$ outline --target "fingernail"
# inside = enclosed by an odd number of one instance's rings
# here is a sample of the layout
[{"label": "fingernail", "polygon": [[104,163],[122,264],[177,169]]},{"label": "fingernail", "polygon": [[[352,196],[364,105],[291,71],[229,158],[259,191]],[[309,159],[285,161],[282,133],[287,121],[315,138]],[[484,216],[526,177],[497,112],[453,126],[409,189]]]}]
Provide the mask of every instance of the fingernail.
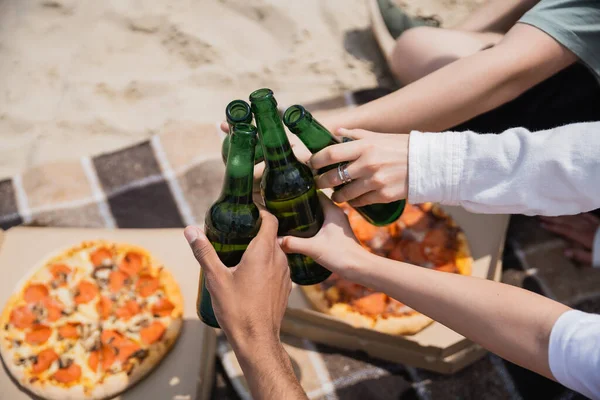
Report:
[{"label": "fingernail", "polygon": [[184,235],[189,244],[191,244],[196,240],[198,239],[198,230],[196,227],[192,226],[187,226],[184,231]]},{"label": "fingernail", "polygon": [[283,237],[278,237],[277,240],[278,245],[281,246],[283,245]]}]

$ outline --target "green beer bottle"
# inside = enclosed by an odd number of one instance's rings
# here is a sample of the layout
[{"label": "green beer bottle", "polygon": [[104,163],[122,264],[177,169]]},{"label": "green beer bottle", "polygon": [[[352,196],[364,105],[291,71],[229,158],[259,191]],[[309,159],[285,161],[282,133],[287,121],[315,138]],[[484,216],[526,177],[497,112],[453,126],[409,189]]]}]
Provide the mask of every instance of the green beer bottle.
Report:
[{"label": "green beer bottle", "polygon": [[[324,221],[324,215],[317,194],[311,169],[297,160],[292,150],[279,115],[276,101],[270,89],[259,89],[250,95],[251,106],[259,132],[259,138],[262,146],[265,159],[265,168],[261,182],[261,191],[267,209],[277,217],[279,224],[278,235],[283,236],[288,235],[306,238],[314,236],[320,229]],[[309,257],[299,254],[287,254],[292,282],[302,285],[316,284],[323,281],[332,273]]]},{"label": "green beer bottle", "polygon": [[[305,145],[313,154],[327,147],[338,143],[327,129],[320,124],[305,108],[299,105],[293,105],[287,109],[284,115],[284,123],[289,128],[292,133],[296,134]],[[389,203],[379,204],[373,204],[355,208],[370,224],[377,226],[385,226],[397,220],[403,212],[405,205],[405,200],[400,200]],[[338,163],[320,169],[317,173],[321,174],[330,170],[338,167]],[[344,138],[344,142],[352,139]]]},{"label": "green beer bottle", "polygon": [[[259,210],[252,200],[252,195],[255,148],[257,141],[257,130],[253,125],[242,123],[237,123],[232,130],[231,142],[222,191],[220,197],[207,211],[205,219],[205,234],[215,249],[221,261],[228,267],[236,266],[240,261],[244,252],[252,239],[257,235],[261,222]],[[197,312],[200,319],[209,326],[219,327],[213,311],[210,295],[205,285],[204,276],[201,270],[199,292],[197,300]]]},{"label": "green beer bottle", "polygon": [[[252,123],[252,113],[249,104],[242,100],[234,100],[227,105],[226,110],[226,119],[229,125],[229,134],[223,139],[221,151],[223,161],[226,165],[229,151],[232,130],[234,125],[238,123]],[[255,159],[254,163],[257,164],[264,160],[263,153],[261,145],[257,142],[255,150]]]}]

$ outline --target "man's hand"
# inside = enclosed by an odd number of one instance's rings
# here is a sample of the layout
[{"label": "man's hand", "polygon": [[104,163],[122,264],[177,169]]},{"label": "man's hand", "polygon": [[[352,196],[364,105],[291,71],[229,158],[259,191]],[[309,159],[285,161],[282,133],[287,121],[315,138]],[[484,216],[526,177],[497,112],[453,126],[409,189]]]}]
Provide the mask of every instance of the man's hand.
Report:
[{"label": "man's hand", "polygon": [[278,338],[281,323],[287,304],[288,297],[291,290],[291,281],[286,256],[277,244],[277,219],[266,211],[261,211],[262,224],[258,235],[251,242],[237,267],[228,268],[223,264],[209,241],[198,227],[187,227],[184,233],[204,273],[207,288],[211,296],[216,318],[230,340],[238,342]]},{"label": "man's hand", "polygon": [[[332,195],[332,199],[338,203],[347,202],[354,207],[378,203],[386,203],[406,198],[408,190],[408,150],[409,135],[395,134],[381,134],[358,129],[353,130],[339,129],[336,134],[356,140],[327,147],[311,157],[311,165],[313,169],[317,170],[326,166],[343,162],[349,162],[347,170],[353,182],[343,186]],[[337,169],[333,169],[317,177],[316,181],[318,188],[332,188],[342,184]]]},{"label": "man's hand", "polygon": [[292,285],[286,256],[277,243],[277,233],[278,223],[274,216],[263,210],[261,214],[262,222],[259,233],[251,242],[237,267],[228,268],[223,264],[209,241],[200,228],[191,226],[186,228],[184,233],[205,275],[206,285],[212,299],[212,303],[216,318],[230,342],[247,379],[253,397],[257,399],[307,399],[296,378],[288,355],[281,344],[279,337],[281,323],[287,304]]}]

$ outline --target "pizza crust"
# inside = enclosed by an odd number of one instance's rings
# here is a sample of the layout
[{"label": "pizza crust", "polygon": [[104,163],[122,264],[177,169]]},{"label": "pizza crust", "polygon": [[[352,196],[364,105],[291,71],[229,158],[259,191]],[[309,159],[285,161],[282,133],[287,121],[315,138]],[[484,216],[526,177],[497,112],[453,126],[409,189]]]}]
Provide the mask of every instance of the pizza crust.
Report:
[{"label": "pizza crust", "polygon": [[[183,323],[183,297],[179,286],[171,273],[144,248],[124,243],[111,242],[103,240],[89,241],[49,254],[28,271],[16,286],[16,290],[6,303],[0,317],[0,355],[10,374],[27,390],[36,395],[49,400],[77,400],[81,399],[102,400],[115,397],[129,388],[149,374],[160,362],[175,344],[180,334]],[[148,349],[148,355],[140,364],[135,366],[130,375],[125,372],[110,375],[101,383],[97,383],[86,393],[84,384],[63,385],[45,382],[39,380],[30,384],[26,371],[14,363],[16,351],[8,347],[5,338],[4,326],[9,323],[11,312],[22,299],[24,289],[32,282],[47,282],[50,276],[46,266],[52,264],[81,251],[88,251],[102,247],[118,248],[117,264],[121,260],[122,254],[131,251],[143,254],[148,260],[148,268],[159,271],[158,275],[166,295],[174,306],[163,338],[151,345]],[[87,364],[87,360],[75,359],[76,364]],[[57,323],[69,322],[68,318],[57,320]]]}]

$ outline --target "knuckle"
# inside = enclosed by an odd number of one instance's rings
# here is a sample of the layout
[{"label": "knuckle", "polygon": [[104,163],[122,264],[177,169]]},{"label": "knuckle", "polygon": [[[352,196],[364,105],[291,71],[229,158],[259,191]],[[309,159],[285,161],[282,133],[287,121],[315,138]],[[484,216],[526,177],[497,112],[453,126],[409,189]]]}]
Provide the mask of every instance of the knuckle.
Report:
[{"label": "knuckle", "polygon": [[203,260],[209,253],[213,250],[211,244],[207,242],[203,242],[205,243],[196,244],[192,247],[192,251],[194,255],[195,258],[199,261]]},{"label": "knuckle", "polygon": [[373,176],[372,178],[373,184],[374,182],[377,186],[381,186],[385,185],[386,181],[385,175],[384,174],[380,172],[376,172]]}]

